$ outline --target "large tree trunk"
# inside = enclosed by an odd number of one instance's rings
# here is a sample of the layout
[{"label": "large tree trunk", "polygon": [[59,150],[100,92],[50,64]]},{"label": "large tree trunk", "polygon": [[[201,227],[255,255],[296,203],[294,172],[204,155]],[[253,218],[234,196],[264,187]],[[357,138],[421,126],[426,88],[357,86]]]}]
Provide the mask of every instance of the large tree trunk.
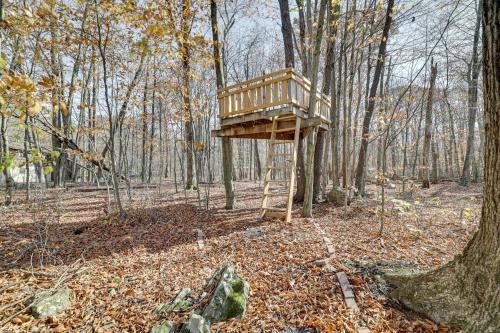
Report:
[{"label": "large tree trunk", "polygon": [[356,187],[360,193],[364,193],[364,178],[366,161],[368,144],[369,140],[370,126],[375,104],[375,98],[380,77],[385,59],[387,41],[388,41],[390,27],[392,22],[393,9],[394,5],[394,0],[388,0],[387,8],[381,42],[380,42],[376,65],[373,79],[369,94],[367,110],[366,110],[363,121],[361,143],[356,171]]},{"label": "large tree trunk", "polygon": [[[328,31],[329,31],[327,48],[323,78],[324,78],[323,83],[322,94],[329,95],[331,86],[333,66],[334,65],[335,40],[337,33],[337,24],[340,7],[340,2],[337,2],[333,8],[332,3],[328,1],[327,10],[328,8],[327,22],[329,27]],[[313,194],[313,202],[315,203],[319,202],[321,193],[321,179],[324,165],[323,164],[325,140],[326,132],[320,131],[317,135],[317,140],[314,155],[314,171]]]},{"label": "large tree trunk", "polygon": [[290,18],[290,13],[288,0],[279,0],[279,4],[281,17],[281,29],[283,37],[285,56],[285,64],[286,68],[294,67],[294,60],[293,37],[293,30]]},{"label": "large tree trunk", "polygon": [[[226,137],[221,138],[222,143],[223,175],[225,190],[226,203],[224,208],[229,209],[233,209],[235,204],[233,182],[232,184],[233,176],[232,151],[232,146],[230,138]],[[216,74],[217,88],[222,88],[225,84],[224,80],[223,65],[221,61],[218,23],[217,18],[217,6],[215,0],[210,0],[211,12],[211,24],[214,47],[213,48],[214,62]]]},{"label": "large tree trunk", "polygon": [[146,177],[146,164],[147,130],[147,95],[148,87],[149,71],[147,68],[146,73],[144,86],[143,97],[143,101],[142,124],[142,133],[141,166],[141,180],[144,184]]},{"label": "large tree trunk", "polygon": [[466,150],[460,184],[464,186],[468,186],[470,181],[470,173],[471,159],[473,159],[473,154],[476,117],[477,112],[478,94],[478,80],[479,72],[478,49],[480,29],[482,10],[482,5],[480,1],[477,13],[477,17],[474,36],[472,59],[470,65],[470,73],[468,79],[468,133]]},{"label": "large tree trunk", "polygon": [[[12,196],[12,190],[14,186],[14,182],[11,176],[9,168],[7,166],[6,159],[10,158],[9,157],[9,149],[7,133],[7,119],[3,112],[0,115],[0,166],[3,166],[3,173],[5,180],[5,187],[6,185],[4,203],[7,207],[11,204]],[[3,22],[4,18],[4,7],[3,0],[0,0],[0,22]],[[0,29],[0,49],[4,48],[3,47],[3,29]],[[0,79],[2,75],[0,71]],[[0,107],[2,107],[1,103]]]},{"label": "large tree trunk", "polygon": [[[288,0],[279,0],[281,20],[284,50],[285,54],[285,65],[287,68],[291,67],[295,67],[295,63],[293,41],[293,28],[291,24]],[[303,140],[302,137],[299,141],[298,149],[297,168],[296,166],[297,176],[297,190],[293,201],[301,202],[303,201],[305,188],[305,176],[304,157]],[[302,42],[304,37],[302,24],[304,23],[303,14],[303,8],[302,4],[299,0],[297,3],[299,7],[299,15],[301,15],[301,33],[300,37]],[[307,68],[307,58],[302,58],[302,62],[303,68]]]},{"label": "large tree trunk", "polygon": [[149,152],[148,173],[148,177],[147,182],[151,184],[152,174],[152,169],[154,146],[153,142],[155,137],[155,105],[156,95],[155,90],[156,92],[157,79],[156,68],[154,69],[153,90],[152,94],[151,115],[151,127],[149,145]]},{"label": "large tree trunk", "polygon": [[484,26],[483,43],[484,67],[483,66],[484,84],[485,136],[484,193],[481,218],[478,230],[461,254],[451,262],[433,271],[422,274],[391,277],[394,283],[399,287],[392,293],[407,306],[436,320],[460,327],[465,332],[500,332],[500,322],[497,311],[500,307],[500,161],[500,66],[500,56],[500,2],[493,0],[485,0],[483,6],[483,22]]},{"label": "large tree trunk", "polygon": [[432,117],[433,97],[435,84],[437,73],[437,64],[431,65],[431,73],[430,84],[428,93],[428,97],[426,109],[425,120],[424,141],[422,161],[422,188],[430,188],[430,173],[429,158],[431,146],[432,130]]},{"label": "large tree trunk", "polygon": [[[321,44],[325,14],[327,5],[327,0],[321,0],[317,28],[313,55],[312,60],[312,73],[309,103],[309,108],[308,112],[310,118],[316,116],[316,97],[318,82],[318,74],[319,60],[321,52]],[[307,136],[307,155],[306,159],[307,163],[306,178],[306,183],[304,195],[304,201],[302,213],[302,217],[312,217],[313,188],[314,168],[314,159],[317,128],[311,128]]]}]

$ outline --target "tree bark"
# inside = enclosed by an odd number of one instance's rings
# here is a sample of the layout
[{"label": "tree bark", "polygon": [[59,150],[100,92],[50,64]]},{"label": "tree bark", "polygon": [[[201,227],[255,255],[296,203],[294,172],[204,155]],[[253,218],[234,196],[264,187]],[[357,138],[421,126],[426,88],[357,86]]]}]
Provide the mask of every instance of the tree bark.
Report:
[{"label": "tree bark", "polygon": [[[321,52],[321,42],[323,34],[323,28],[325,15],[327,4],[327,0],[321,0],[317,27],[314,51],[312,59],[312,69],[311,87],[309,101],[309,109],[308,111],[309,117],[314,117],[316,113],[316,97],[318,81],[318,74],[319,60]],[[317,128],[310,128],[307,138],[307,158],[306,183],[304,195],[304,201],[302,213],[302,217],[312,217],[313,188],[314,168],[314,157]]]},{"label": "tree bark", "polygon": [[[225,207],[227,209],[233,209],[235,204],[233,181],[232,183],[233,178],[232,149],[231,139],[227,137],[221,138],[222,144],[222,158],[223,176],[225,191],[226,202]],[[213,50],[214,63],[217,83],[217,88],[221,88],[225,86],[224,78],[223,65],[221,61],[221,54],[219,36],[219,32],[217,16],[217,6],[215,0],[210,0],[211,14],[211,23],[213,42],[214,43]]]},{"label": "tree bark", "polygon": [[376,92],[385,59],[386,49],[393,13],[394,0],[388,0],[384,26],[382,34],[382,39],[379,46],[378,56],[373,79],[369,95],[367,109],[364,116],[363,122],[361,143],[356,171],[356,187],[362,195],[364,192],[364,186],[365,182],[364,177],[370,128],[371,119],[374,111]]},{"label": "tree bark", "polygon": [[478,100],[478,79],[480,67],[479,68],[478,49],[480,30],[482,11],[482,4],[480,0],[477,15],[474,37],[472,57],[470,65],[470,73],[468,79],[468,132],[466,150],[460,184],[463,186],[468,186],[470,182],[470,173],[471,159],[473,159],[473,154],[477,108]]},{"label": "tree bark", "polygon": [[290,13],[288,0],[279,0],[279,4],[281,17],[281,29],[283,37],[284,48],[285,54],[285,64],[286,68],[294,68],[294,60],[293,37],[293,29],[290,18]]},{"label": "tree bark", "polygon": [[485,137],[484,182],[484,195],[480,223],[477,231],[462,253],[449,263],[435,270],[423,274],[400,276],[389,276],[390,280],[397,285],[393,295],[411,308],[430,317],[436,321],[443,322],[459,327],[466,333],[471,332],[491,333],[500,331],[500,321],[497,316],[500,305],[500,245],[500,97],[500,30],[500,2],[493,0],[484,0],[483,5],[483,45],[484,65],[483,69],[484,81]]},{"label": "tree bark", "polygon": [[[322,94],[329,95],[331,89],[332,73],[334,65],[335,40],[337,33],[338,21],[340,6],[340,2],[336,2],[334,8],[329,0],[327,7],[328,12],[327,19],[327,23],[329,26],[328,32],[329,30],[326,56],[325,61],[325,65],[323,77],[324,77],[323,83]],[[317,133],[317,140],[314,155],[314,172],[313,195],[313,202],[316,203],[320,201],[321,189],[321,182],[323,170],[323,166],[322,161],[324,157],[325,136],[325,132],[322,131]]]},{"label": "tree bark", "polygon": [[433,101],[434,89],[436,80],[437,72],[437,64],[433,64],[431,59],[431,69],[430,86],[429,86],[427,102],[425,118],[424,143],[423,149],[422,164],[422,188],[430,188],[430,171],[429,158],[431,146],[432,132],[432,115]]}]

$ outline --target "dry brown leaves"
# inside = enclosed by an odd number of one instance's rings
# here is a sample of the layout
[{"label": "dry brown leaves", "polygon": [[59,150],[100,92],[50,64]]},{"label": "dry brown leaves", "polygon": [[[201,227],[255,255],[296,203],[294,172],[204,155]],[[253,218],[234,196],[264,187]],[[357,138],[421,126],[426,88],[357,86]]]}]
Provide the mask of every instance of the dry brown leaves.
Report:
[{"label": "dry brown leaves", "polygon": [[[469,199],[472,194],[449,190],[454,185],[441,185],[439,206],[431,193],[418,193],[417,211],[422,211],[418,223],[395,212],[388,213],[385,236],[385,247],[381,248],[375,236],[378,226],[373,201],[357,202],[346,211],[323,204],[315,206],[315,221],[319,223],[333,243],[338,254],[332,264],[339,270],[346,270],[351,281],[361,313],[353,314],[346,308],[335,274],[313,264],[315,260],[327,257],[326,247],[314,226],[299,218],[299,207],[291,224],[259,220],[260,188],[253,183],[236,183],[238,201],[245,206],[229,212],[223,209],[223,187],[212,187],[211,210],[198,209],[195,193],[190,193],[186,204],[183,192],[175,195],[172,184],[167,184],[158,195],[158,189],[135,189],[133,200],[127,204],[129,216],[125,222],[105,216],[105,191],[78,192],[78,187],[61,193],[48,191],[34,205],[19,204],[2,212],[6,222],[0,226],[0,309],[42,288],[51,288],[58,273],[79,259],[84,257],[86,271],[74,277],[65,284],[73,290],[72,307],[61,315],[43,319],[34,319],[27,312],[17,316],[3,328],[7,332],[147,332],[158,320],[154,309],[174,296],[183,286],[189,286],[198,294],[211,273],[221,264],[231,261],[252,286],[247,315],[242,319],[213,325],[214,331],[233,332],[280,332],[286,327],[308,327],[324,332],[356,332],[359,326],[368,326],[372,332],[448,332],[447,328],[405,314],[388,306],[385,300],[374,298],[363,278],[351,273],[341,260],[402,260],[414,262],[423,268],[431,268],[448,260],[461,250],[473,231],[476,220],[464,224],[454,215],[460,212],[457,207],[473,209],[477,218],[480,202]],[[196,229],[203,230],[206,255],[201,256],[196,241]],[[40,223],[43,219],[51,223],[45,223],[46,241],[40,242]],[[20,308],[20,304],[0,312],[0,320]],[[188,314],[172,314],[170,319],[180,323]],[[408,231],[408,226],[424,230],[417,238]],[[262,228],[263,235],[246,233],[247,228]],[[47,274],[29,274],[33,266],[34,271]]]}]

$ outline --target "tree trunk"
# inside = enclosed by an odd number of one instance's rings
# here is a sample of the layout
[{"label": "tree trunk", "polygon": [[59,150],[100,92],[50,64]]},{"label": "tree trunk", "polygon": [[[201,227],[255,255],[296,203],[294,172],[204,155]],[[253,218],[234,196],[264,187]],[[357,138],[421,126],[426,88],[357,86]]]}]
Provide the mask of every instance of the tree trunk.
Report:
[{"label": "tree trunk", "polygon": [[472,59],[470,66],[470,73],[468,79],[468,131],[466,151],[464,161],[460,184],[463,186],[468,186],[470,182],[470,173],[471,159],[473,159],[473,155],[476,117],[478,100],[478,80],[479,72],[478,49],[480,30],[482,11],[482,4],[480,0],[477,12],[477,17],[474,36]]},{"label": "tree trunk", "polygon": [[[233,209],[235,204],[233,183],[232,182],[233,178],[232,147],[231,141],[229,137],[224,137],[221,139],[222,143],[222,158],[223,176],[225,191],[226,202],[225,207],[227,209]],[[211,24],[214,47],[213,46],[214,64],[216,73],[217,87],[221,88],[225,86],[223,69],[223,65],[221,61],[220,53],[219,31],[217,17],[217,6],[215,0],[210,0],[211,12]]]},{"label": "tree trunk", "polygon": [[[295,68],[293,40],[293,28],[291,25],[290,14],[288,0],[279,0],[281,20],[284,50],[285,54],[285,66]],[[303,202],[305,187],[305,177],[304,156],[303,141],[301,138],[298,147],[298,154],[296,170],[297,174],[297,190],[293,201],[299,202]],[[300,32],[301,43],[304,42],[304,30],[303,5],[301,1],[296,1],[299,8],[300,22],[301,25]],[[307,57],[303,54],[302,62],[303,68],[307,68]]]},{"label": "tree trunk", "polygon": [[377,62],[371,87],[369,96],[367,109],[364,116],[363,123],[361,143],[356,171],[356,187],[361,194],[364,193],[364,184],[365,182],[364,177],[370,129],[370,124],[374,109],[376,92],[385,58],[387,41],[388,41],[390,27],[392,22],[393,9],[394,5],[394,0],[388,0],[384,26],[382,34],[382,39],[379,46],[379,50],[377,58]]},{"label": "tree trunk", "polygon": [[[9,168],[9,162],[6,160],[10,159],[9,152],[9,148],[7,132],[7,119],[4,113],[0,111],[0,164],[5,180],[5,197],[4,202],[5,206],[10,206],[12,199],[12,190],[14,186],[14,182],[11,176]],[[4,7],[3,0],[0,0],[0,22],[4,22]],[[4,30],[0,28],[0,49],[3,49]],[[0,103],[0,108],[2,108],[1,101]],[[0,79],[2,75],[0,71]]]},{"label": "tree trunk", "polygon": [[[320,6],[314,49],[312,64],[312,73],[309,103],[309,108],[308,113],[310,118],[316,116],[316,97],[318,81],[318,74],[319,60],[321,52],[321,42],[323,34],[323,28],[325,15],[327,4],[327,0],[322,0]],[[314,158],[317,128],[310,128],[307,138],[307,165],[308,167],[306,171],[306,185],[304,195],[304,202],[302,214],[303,217],[312,217],[313,188],[314,168]]]},{"label": "tree trunk", "polygon": [[146,151],[147,144],[146,146],[147,140],[147,96],[148,86],[149,72],[147,68],[146,73],[144,86],[143,97],[143,101],[142,124],[142,138],[141,161],[141,180],[144,184],[146,177]]},{"label": "tree trunk", "polygon": [[410,308],[427,315],[437,321],[460,327],[465,332],[491,333],[500,331],[500,320],[498,320],[498,311],[500,304],[499,278],[500,274],[500,197],[499,193],[500,185],[500,108],[500,44],[500,2],[492,0],[485,0],[483,4],[483,45],[484,65],[483,69],[484,81],[485,137],[484,193],[481,217],[478,230],[465,248],[462,254],[449,263],[435,270],[423,274],[400,276],[390,276],[390,280],[398,287],[392,294]]},{"label": "tree trunk", "polygon": [[[323,78],[324,78],[323,83],[322,94],[329,95],[331,88],[332,74],[334,63],[335,41],[337,33],[337,23],[339,15],[340,5],[338,1],[332,9],[332,4],[329,0],[327,7],[328,10],[327,21],[329,27],[328,31],[329,31],[327,48]],[[323,170],[322,170],[324,166],[322,162],[325,156],[324,156],[325,137],[326,133],[322,131],[317,133],[317,140],[314,155],[314,172],[313,195],[313,202],[315,203],[319,202],[321,193],[321,182]]]},{"label": "tree trunk", "polygon": [[279,0],[279,4],[281,17],[281,29],[283,37],[284,48],[285,54],[285,64],[286,68],[294,68],[294,60],[293,37],[293,29],[290,18],[290,13],[288,0]]},{"label": "tree trunk", "polygon": [[256,173],[259,180],[261,180],[262,176],[262,169],[261,164],[258,147],[258,143],[257,140],[254,140],[254,150],[255,168],[255,173]]},{"label": "tree trunk", "polygon": [[430,83],[428,95],[425,118],[425,127],[423,152],[422,161],[422,179],[423,177],[422,186],[424,188],[430,188],[430,173],[429,156],[431,147],[432,129],[432,119],[433,97],[435,84],[437,73],[437,64],[433,64],[431,59],[431,72]]},{"label": "tree trunk", "polygon": [[153,82],[152,104],[151,107],[151,129],[150,131],[149,150],[148,175],[148,183],[151,183],[152,175],[152,169],[153,155],[154,145],[153,143],[155,135],[155,102],[156,96],[155,92],[157,81],[156,74],[156,70],[154,70],[154,74],[155,76]]}]

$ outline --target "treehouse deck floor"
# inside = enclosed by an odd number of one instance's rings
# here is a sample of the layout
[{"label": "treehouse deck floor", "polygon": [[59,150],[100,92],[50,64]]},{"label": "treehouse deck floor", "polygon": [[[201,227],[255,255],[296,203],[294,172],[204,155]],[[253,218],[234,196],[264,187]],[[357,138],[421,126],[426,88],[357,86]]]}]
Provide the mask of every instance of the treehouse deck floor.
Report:
[{"label": "treehouse deck floor", "polygon": [[294,136],[296,117],[300,117],[302,120],[300,127],[303,134],[307,133],[308,128],[317,127],[321,130],[328,131],[329,120],[322,116],[309,117],[308,113],[298,107],[291,105],[265,110],[255,111],[221,119],[221,129],[211,131],[212,136],[219,137],[245,138],[256,139],[270,139],[272,131],[272,118],[278,116],[282,119],[289,116],[289,120],[280,122],[276,135],[276,139],[284,139],[292,140]]}]

